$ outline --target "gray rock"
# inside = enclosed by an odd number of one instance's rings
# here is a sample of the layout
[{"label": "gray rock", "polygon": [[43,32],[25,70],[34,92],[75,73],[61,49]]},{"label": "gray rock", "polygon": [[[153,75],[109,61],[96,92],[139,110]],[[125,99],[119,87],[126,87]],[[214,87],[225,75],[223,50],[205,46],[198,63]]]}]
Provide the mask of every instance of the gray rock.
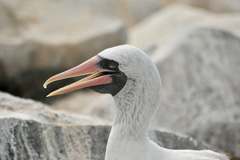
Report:
[{"label": "gray rock", "polygon": [[182,4],[186,4],[210,10],[216,12],[239,12],[240,10],[239,0],[200,0],[202,1],[196,0],[161,0],[161,5],[163,6],[170,5],[175,3]]},{"label": "gray rock", "polygon": [[15,21],[13,17],[12,18],[12,13],[8,10],[7,6],[5,6],[0,0],[0,23],[1,21],[0,26],[0,35],[9,36],[12,34],[17,34],[18,30],[15,28],[18,26],[15,26]]},{"label": "gray rock", "polygon": [[[96,0],[87,1],[83,0],[80,0],[80,5],[84,7],[88,7],[92,12],[99,12],[97,13],[102,14],[105,16],[110,16],[113,18],[121,20],[126,26],[130,27],[141,21],[160,9],[160,1],[158,0],[142,0],[140,4],[138,0],[120,0],[116,1],[110,0],[100,0],[102,1]],[[64,1],[68,3],[66,0],[64,0]]]},{"label": "gray rock", "polygon": [[[110,130],[110,126],[69,126],[59,125],[45,124],[38,122],[30,120],[23,120],[12,118],[0,119],[0,132],[1,137],[0,138],[1,142],[0,153],[1,153],[0,158],[4,160],[11,159],[17,159],[21,160],[30,159],[38,160],[43,159],[53,159],[51,160],[59,159],[63,160],[67,159],[72,160],[76,159],[87,160],[104,160],[105,150],[106,145],[108,137]],[[190,138],[166,132],[155,131],[150,135],[157,138],[155,139],[160,141],[157,143],[159,143],[166,147],[170,148],[183,149],[206,149],[206,146]]]},{"label": "gray rock", "polygon": [[67,124],[71,123],[73,125],[91,125],[93,124],[98,125],[102,125],[106,122],[96,118],[93,118],[86,116],[81,116],[71,113],[65,114],[64,112],[52,110],[51,111],[50,107],[42,103],[27,99],[23,99],[16,97],[12,96],[12,95],[0,92],[0,118],[12,118],[24,120],[29,120],[38,121],[42,123],[61,124]]},{"label": "gray rock", "polygon": [[[226,115],[220,114],[215,116],[222,117],[222,120],[215,120],[213,119],[213,115],[212,119],[202,122],[197,122],[195,127],[191,129],[189,129],[188,133],[194,137],[200,140],[204,140],[210,144],[213,144],[214,146],[218,146],[218,148],[221,148],[225,150],[232,155],[234,155],[239,160],[240,156],[239,157],[240,145],[240,139],[239,135],[240,131],[239,109],[237,110],[236,111],[234,115],[233,111],[231,111],[232,113],[231,117],[233,118],[232,123],[227,116],[227,120],[225,120]],[[196,127],[197,125],[199,128]]]},{"label": "gray rock", "polygon": [[[46,106],[40,103],[35,102],[14,97],[8,94],[0,93],[0,143],[1,141],[0,150],[0,160],[14,159],[23,160],[29,159],[38,160],[49,159],[53,160],[57,159],[64,160],[66,159],[71,160],[79,159],[84,160],[104,160],[105,148],[110,130],[110,126],[99,125],[98,119],[95,119],[95,125],[91,125],[92,121],[86,121],[86,119],[79,116],[75,116],[51,110]],[[161,131],[150,131],[150,137],[158,143],[168,148],[172,148],[181,149],[185,148],[198,149],[206,149],[209,147],[202,143],[196,141],[189,137],[183,136],[177,134]]]},{"label": "gray rock", "polygon": [[240,23],[239,14],[216,14],[202,10],[198,8],[194,8],[189,6],[179,5],[175,5],[166,8],[152,15],[150,18],[146,19],[137,25],[130,29],[130,35],[129,39],[130,43],[141,48],[148,48],[152,46],[156,46],[160,49],[164,49],[164,46],[171,42],[175,40],[178,35],[184,34],[193,28],[201,26],[217,28],[227,30],[239,34],[240,32]]},{"label": "gray rock", "polygon": [[107,124],[111,124],[111,122],[113,118],[113,111],[114,103],[113,99],[110,95],[102,94],[90,91],[86,92],[80,92],[82,91],[79,92],[74,94],[55,101],[51,106],[53,108],[57,110],[58,110],[71,113],[75,113],[88,116],[95,117],[109,121]]},{"label": "gray rock", "polygon": [[[184,36],[178,38],[175,42],[168,45],[166,50],[160,50],[156,52],[163,52],[165,53],[156,54],[154,58],[162,77],[162,83],[161,98],[159,110],[155,117],[155,127],[164,127],[172,130],[190,134],[195,137],[208,142],[213,145],[217,146],[221,149],[239,157],[240,157],[239,147],[240,141],[240,133],[239,135],[240,125],[240,76],[238,73],[240,72],[240,37],[236,36],[229,32],[222,30],[201,27],[194,29]],[[160,55],[166,55],[164,58]]]},{"label": "gray rock", "polygon": [[[48,15],[51,9],[57,13],[51,13],[55,18],[60,19],[62,18],[57,16],[57,15],[62,12],[68,13],[66,15],[62,14],[63,18],[66,16],[70,18],[70,19],[75,18],[80,15],[80,13],[88,12],[95,15],[101,15],[105,17],[113,18],[121,21],[127,26],[131,26],[139,22],[160,9],[160,0],[145,0],[141,3],[137,0],[120,0],[116,1],[108,0],[90,0],[92,1],[80,0],[76,1],[72,0],[64,0],[52,1],[44,0],[40,1],[34,0],[10,0],[12,1],[4,0],[0,0],[1,5],[7,6],[9,8],[14,12],[17,13],[17,19],[20,19],[28,23],[36,22],[39,15]],[[29,12],[31,12],[35,15],[30,15]],[[49,17],[40,17],[46,19]],[[74,26],[71,28],[75,28]]]}]

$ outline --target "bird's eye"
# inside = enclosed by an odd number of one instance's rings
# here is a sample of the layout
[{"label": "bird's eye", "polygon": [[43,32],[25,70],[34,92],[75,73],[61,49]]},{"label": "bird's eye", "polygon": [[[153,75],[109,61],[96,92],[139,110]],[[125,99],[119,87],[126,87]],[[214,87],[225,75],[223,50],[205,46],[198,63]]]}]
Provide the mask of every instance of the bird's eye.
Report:
[{"label": "bird's eye", "polygon": [[102,68],[111,70],[118,71],[118,65],[120,65],[116,62],[112,60],[104,59],[102,59],[99,63],[99,64]]},{"label": "bird's eye", "polygon": [[117,64],[113,63],[109,63],[107,67],[110,69],[114,70],[117,69]]}]

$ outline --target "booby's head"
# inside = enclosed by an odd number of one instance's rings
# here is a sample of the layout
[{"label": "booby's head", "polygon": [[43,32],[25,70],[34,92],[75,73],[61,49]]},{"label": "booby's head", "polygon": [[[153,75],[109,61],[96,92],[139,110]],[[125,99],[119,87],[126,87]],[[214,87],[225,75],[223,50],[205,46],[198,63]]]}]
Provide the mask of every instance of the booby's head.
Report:
[{"label": "booby's head", "polygon": [[[123,45],[115,47],[104,50],[97,55],[93,57],[81,64],[73,68],[59,74],[50,77],[44,84],[45,89],[49,83],[69,78],[77,77],[82,76],[86,76],[83,79],[52,92],[47,96],[52,96],[59,95],[71,92],[76,90],[85,88],[89,88],[101,93],[108,93],[115,96],[121,91],[125,93],[129,90],[131,90],[131,87],[125,87],[130,81],[133,86],[137,83],[143,85],[150,85],[155,83],[153,82],[159,83],[160,79],[159,75],[155,66],[150,59],[144,52],[137,48],[129,45]],[[141,83],[144,79],[148,84]]]},{"label": "booby's head", "polygon": [[[139,126],[143,127],[144,122],[146,127],[149,121],[156,109],[159,98],[160,82],[160,77],[157,68],[146,54],[138,48],[127,45],[122,45],[104,50],[97,55],[77,66],[64,72],[60,73],[49,78],[44,84],[44,88],[46,88],[48,84],[64,79],[76,77],[85,77],[78,81],[52,92],[47,96],[55,96],[86,88],[92,89],[98,92],[111,94],[114,98],[117,109],[117,115],[115,119],[115,124],[121,121],[125,123],[133,122],[139,122]],[[132,119],[127,121],[126,119]],[[136,126],[136,123],[133,125]]]},{"label": "booby's head", "polygon": [[123,124],[120,126],[133,126],[128,130],[136,129],[136,128],[145,130],[148,126],[152,116],[156,110],[160,95],[160,76],[156,67],[150,59],[149,56],[139,49],[135,47],[127,45],[122,45],[104,50],[97,55],[77,66],[64,72],[58,74],[51,77],[44,83],[44,87],[53,82],[74,77],[85,76],[84,78],[78,81],[52,92],[47,96],[54,96],[63,94],[85,88],[89,88],[101,93],[107,93],[113,96],[116,106],[116,116],[114,120],[114,124]]}]

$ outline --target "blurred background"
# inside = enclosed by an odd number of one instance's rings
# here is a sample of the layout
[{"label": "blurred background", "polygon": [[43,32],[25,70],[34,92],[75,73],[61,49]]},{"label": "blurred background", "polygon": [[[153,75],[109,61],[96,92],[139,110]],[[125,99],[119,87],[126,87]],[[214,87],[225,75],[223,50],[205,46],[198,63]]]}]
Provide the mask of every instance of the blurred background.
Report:
[{"label": "blurred background", "polygon": [[59,111],[83,115],[102,120],[107,124],[111,124],[113,113],[112,109],[114,104],[110,95],[101,95],[88,90],[76,92],[70,95],[51,98],[44,98],[50,91],[68,83],[67,81],[54,84],[48,90],[44,90],[42,85],[45,80],[52,75],[79,64],[90,57],[107,48],[123,44],[131,44],[144,50],[149,54],[159,69],[162,79],[161,102],[152,124],[152,128],[158,128],[186,134],[215,146],[220,149],[240,159],[240,20],[240,0],[113,0],[0,0],[0,91],[24,98],[28,98],[46,103],[48,107]]}]

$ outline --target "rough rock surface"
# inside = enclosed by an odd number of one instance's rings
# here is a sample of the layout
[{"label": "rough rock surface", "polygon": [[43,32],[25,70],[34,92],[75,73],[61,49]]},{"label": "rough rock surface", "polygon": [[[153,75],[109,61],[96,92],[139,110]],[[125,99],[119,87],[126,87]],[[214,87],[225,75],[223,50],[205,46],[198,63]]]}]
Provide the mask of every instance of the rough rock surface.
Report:
[{"label": "rough rock surface", "polygon": [[37,102],[31,100],[18,98],[5,93],[0,92],[0,118],[6,118],[6,119],[10,118],[24,120],[30,120],[37,121],[42,123],[61,124],[66,124],[66,125],[70,123],[73,125],[90,125],[94,124],[97,125],[101,125],[105,124],[105,121],[95,118],[94,119],[87,116],[80,116],[72,113],[68,113],[68,115],[63,112],[52,110],[51,111],[50,107],[44,104]]},{"label": "rough rock surface", "polygon": [[[240,72],[240,37],[236,36],[229,32],[222,30],[201,27],[192,30],[184,36],[178,38],[177,42],[170,44],[163,50],[159,50],[156,52],[166,52],[153,55],[160,71],[162,79],[161,100],[159,109],[155,119],[155,126],[159,126],[169,128],[175,131],[179,131],[190,134],[196,137],[215,145],[228,152],[240,157],[240,136],[239,132],[240,128],[240,82],[240,77],[238,73]],[[162,54],[168,56],[161,57]]]},{"label": "rough rock surface", "polygon": [[239,0],[161,0],[161,5],[165,6],[166,5],[170,5],[174,3],[182,4],[186,4],[206,9],[217,12],[238,12],[240,11],[240,7]]},{"label": "rough rock surface", "polygon": [[79,92],[74,94],[56,101],[50,106],[54,108],[54,109],[66,112],[72,113],[76,113],[85,115],[93,117],[95,117],[109,121],[110,125],[113,118],[113,111],[114,103],[113,99],[110,95],[102,94],[90,91],[86,92],[80,92],[82,91]]},{"label": "rough rock surface", "polygon": [[[188,133],[194,137],[200,140],[204,140],[210,144],[222,149],[229,153],[235,157],[239,160],[240,158],[240,153],[239,155],[240,147],[240,135],[239,137],[240,129],[240,119],[239,108],[234,111],[235,110],[230,111],[232,112],[229,116],[225,116],[226,113],[219,113],[221,114],[216,113],[210,117],[206,120],[198,120],[201,122],[196,122],[196,126],[184,133]],[[220,117],[222,116],[221,120],[215,120],[216,117]]]},{"label": "rough rock surface", "polygon": [[153,46],[157,46],[157,48],[162,48],[170,42],[175,40],[176,36],[184,34],[193,28],[200,26],[211,27],[216,28],[223,29],[239,34],[240,32],[240,23],[239,14],[216,14],[199,9],[188,6],[180,5],[175,5],[164,9],[154,14],[149,18],[143,21],[137,25],[130,29],[130,43],[141,48],[147,48]]},{"label": "rough rock surface", "polygon": [[[85,0],[79,0],[81,6],[80,7],[84,6],[85,7],[89,7],[89,9],[93,12],[99,12],[99,14],[103,14],[103,15],[108,17],[110,16],[113,18],[121,20],[126,26],[130,27],[134,25],[160,9],[160,1],[158,0],[142,0],[140,4],[138,0],[119,0],[115,1],[111,0],[100,0],[102,1],[96,0],[87,1]],[[64,1],[68,3],[66,0],[62,0]]]},{"label": "rough rock surface", "polygon": [[[109,126],[100,125],[99,121],[95,119],[95,125],[89,125],[93,122],[79,116],[75,116],[51,110],[45,105],[28,100],[20,99],[4,93],[0,93],[0,143],[1,141],[0,150],[0,159],[3,160],[11,159],[26,160],[26,159],[39,160],[49,159],[53,160],[57,159],[64,160],[66,159],[71,160],[79,159],[84,160],[104,160],[105,148],[110,129]],[[189,137],[179,135],[162,131],[150,131],[150,137],[159,144],[169,148],[184,149],[206,149],[209,147],[204,144],[196,141]]]},{"label": "rough rock surface", "polygon": [[[1,131],[0,136],[1,144],[0,151],[1,153],[0,158],[4,160],[11,159],[26,160],[24,159],[35,160],[42,160],[46,159],[57,160],[67,160],[65,159],[72,160],[78,159],[85,160],[104,160],[105,150],[106,145],[108,137],[110,130],[110,126],[83,126],[75,125],[77,126],[67,125],[58,125],[46,124],[35,121],[29,120],[22,120],[14,118],[9,118],[5,119],[0,119],[0,129]],[[150,136],[157,141],[164,146],[168,148],[183,149],[207,149],[206,146],[190,138],[174,134],[168,132],[154,131]]]}]

